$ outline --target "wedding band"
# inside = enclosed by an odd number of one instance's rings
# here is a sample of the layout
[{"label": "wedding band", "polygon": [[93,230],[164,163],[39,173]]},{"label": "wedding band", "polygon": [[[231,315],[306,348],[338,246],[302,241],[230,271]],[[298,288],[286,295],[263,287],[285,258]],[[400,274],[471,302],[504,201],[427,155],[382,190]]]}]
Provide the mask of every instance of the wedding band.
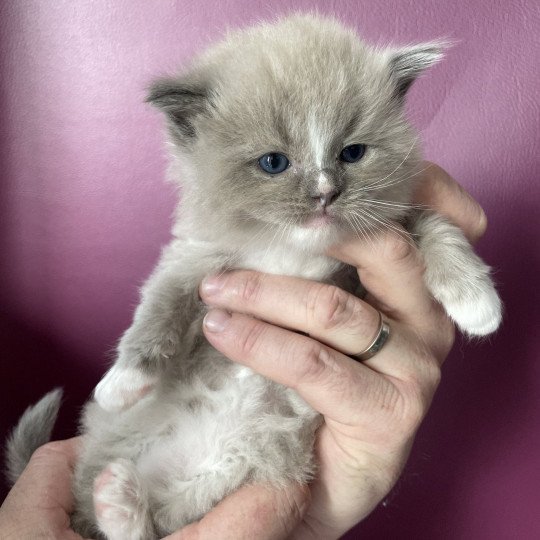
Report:
[{"label": "wedding band", "polygon": [[362,361],[368,360],[377,354],[381,349],[384,345],[388,339],[390,335],[390,328],[388,324],[384,322],[383,317],[381,312],[379,310],[379,325],[377,333],[372,343],[368,346],[366,350],[360,353],[354,354],[350,356],[357,360]]}]

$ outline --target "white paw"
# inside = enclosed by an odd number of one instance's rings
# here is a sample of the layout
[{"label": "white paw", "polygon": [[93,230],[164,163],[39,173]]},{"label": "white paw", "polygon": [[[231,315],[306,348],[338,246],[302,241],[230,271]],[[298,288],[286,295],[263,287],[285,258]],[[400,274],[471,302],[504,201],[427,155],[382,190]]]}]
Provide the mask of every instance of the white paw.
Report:
[{"label": "white paw", "polygon": [[99,474],[94,483],[93,497],[95,514],[99,528],[109,540],[142,540],[148,537],[151,532],[148,511],[148,503],[145,491],[142,488],[134,465],[126,460],[120,459],[111,463]]},{"label": "white paw", "polygon": [[496,331],[500,324],[502,319],[502,303],[495,289],[491,285],[481,291],[477,296],[469,298],[465,301],[455,302],[445,302],[444,305],[448,314],[461,330],[472,336],[484,336]]},{"label": "white paw", "polygon": [[94,394],[95,399],[102,408],[108,411],[118,411],[126,409],[130,407],[147,394],[154,388],[157,382],[157,376],[153,375],[149,375],[136,368],[114,365],[106,374],[96,387]]}]

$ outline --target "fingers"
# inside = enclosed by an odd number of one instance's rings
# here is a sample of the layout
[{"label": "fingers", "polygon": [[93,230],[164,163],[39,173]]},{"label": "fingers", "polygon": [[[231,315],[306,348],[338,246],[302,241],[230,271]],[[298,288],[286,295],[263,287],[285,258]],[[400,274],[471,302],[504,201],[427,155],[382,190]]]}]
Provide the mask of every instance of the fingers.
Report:
[{"label": "fingers", "polygon": [[372,343],[379,325],[379,315],[376,309],[352,295],[334,286],[297,278],[263,274],[251,271],[236,271],[206,279],[202,282],[200,290],[201,297],[209,306],[226,308],[231,311],[247,313],[271,323],[286,328],[292,328],[306,333],[329,346],[347,354],[355,354],[364,350]]},{"label": "fingers", "polygon": [[54,454],[65,460],[67,466],[72,470],[75,466],[77,460],[81,449],[82,436],[78,436],[66,440],[52,441],[37,449],[32,456],[30,463],[34,460],[38,459],[43,459],[50,460]]},{"label": "fingers", "polygon": [[[310,338],[235,312],[231,315],[221,310],[211,310],[204,319],[204,333],[209,342],[231,360],[238,362],[279,383],[294,389],[316,410],[337,422],[348,423],[357,423],[375,410],[384,407],[397,398],[395,390],[391,383],[366,366]],[[394,365],[394,374],[412,365],[405,359],[400,363],[388,361],[395,353],[392,343],[398,344],[400,340],[390,340],[376,358],[380,361],[384,360],[383,350],[389,364]]]},{"label": "fingers", "polygon": [[54,503],[63,509],[68,513],[72,511],[71,477],[80,448],[80,436],[67,440],[50,442],[37,449],[32,456],[28,465],[22,474],[17,484],[27,490],[27,502],[29,507],[45,502]]},{"label": "fingers", "polygon": [[425,269],[421,255],[412,241],[404,234],[400,235],[393,231],[382,232],[372,242],[366,243],[351,239],[331,248],[328,254],[347,263],[357,267],[361,282],[369,292],[376,306],[393,319],[403,322],[419,331],[423,335],[428,335],[439,325],[443,324],[444,315],[439,305],[434,302],[426,287],[423,277]]},{"label": "fingers", "polygon": [[440,377],[440,369],[428,347],[422,345],[417,338],[397,323],[392,323],[392,335],[380,352],[367,362],[360,363],[310,338],[241,314],[229,314],[221,310],[210,310],[205,318],[204,333],[209,342],[229,359],[246,366],[272,380],[295,390],[311,407],[325,416],[326,424],[340,425],[342,429],[360,430],[365,437],[386,445],[388,432],[394,440],[396,434],[409,431],[417,426],[426,410]]},{"label": "fingers", "polygon": [[246,485],[222,501],[200,521],[192,524],[173,534],[166,537],[166,540],[213,540],[217,538],[224,540],[279,540],[288,538],[302,518],[309,505],[309,491],[307,487],[297,484],[293,484],[284,489],[278,490],[259,485]]},{"label": "fingers", "polygon": [[80,446],[80,437],[68,440],[51,442],[37,449],[32,456],[27,466],[7,496],[0,511],[12,525],[16,533],[13,537],[22,538],[35,538],[36,531],[41,531],[43,537],[82,539],[69,529],[69,515],[73,509],[73,499],[71,487],[73,470]]},{"label": "fingers", "polygon": [[416,202],[427,205],[448,218],[462,229],[468,240],[474,243],[484,234],[487,226],[487,218],[482,208],[445,170],[435,164],[426,162],[426,168],[422,177],[416,188],[414,198]]}]

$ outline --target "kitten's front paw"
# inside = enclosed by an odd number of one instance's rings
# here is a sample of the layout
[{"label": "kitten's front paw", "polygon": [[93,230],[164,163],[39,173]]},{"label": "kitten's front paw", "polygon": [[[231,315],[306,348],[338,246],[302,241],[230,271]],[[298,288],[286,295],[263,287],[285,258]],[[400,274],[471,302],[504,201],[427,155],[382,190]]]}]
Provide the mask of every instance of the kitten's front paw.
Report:
[{"label": "kitten's front paw", "polygon": [[133,464],[127,460],[119,459],[106,467],[95,480],[93,496],[95,513],[99,528],[109,540],[145,540],[149,538],[151,533],[148,512],[148,503],[146,493],[141,484],[136,470]]},{"label": "kitten's front paw", "polygon": [[448,314],[460,329],[467,334],[471,336],[484,336],[495,332],[498,328],[502,320],[502,303],[493,285],[491,283],[476,295],[460,301],[445,301],[444,306]]},{"label": "kitten's front paw", "polygon": [[108,411],[119,411],[124,410],[130,407],[150,392],[155,386],[157,382],[157,376],[147,374],[139,369],[131,367],[127,367],[115,364],[106,374],[96,387],[94,396],[98,404],[104,409]]}]

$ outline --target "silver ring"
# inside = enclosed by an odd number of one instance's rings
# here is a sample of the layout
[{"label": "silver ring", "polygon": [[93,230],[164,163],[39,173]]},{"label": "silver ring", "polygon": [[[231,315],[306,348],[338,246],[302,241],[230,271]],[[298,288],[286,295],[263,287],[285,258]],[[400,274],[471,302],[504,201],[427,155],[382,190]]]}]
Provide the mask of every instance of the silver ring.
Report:
[{"label": "silver ring", "polygon": [[359,361],[363,361],[367,360],[371,358],[380,351],[388,339],[390,335],[390,327],[383,319],[382,313],[379,310],[379,325],[376,336],[370,345],[362,352],[357,354],[349,355]]}]

